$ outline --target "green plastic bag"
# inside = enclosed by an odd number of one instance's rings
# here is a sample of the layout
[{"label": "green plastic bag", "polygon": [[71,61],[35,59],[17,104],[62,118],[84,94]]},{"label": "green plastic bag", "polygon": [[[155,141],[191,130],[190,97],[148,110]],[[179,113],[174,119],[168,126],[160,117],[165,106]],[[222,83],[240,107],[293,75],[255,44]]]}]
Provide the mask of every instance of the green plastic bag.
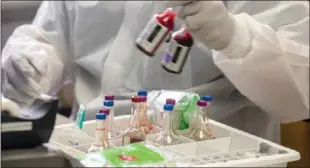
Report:
[{"label": "green plastic bag", "polygon": [[110,150],[103,151],[104,154],[107,159],[112,165],[117,166],[124,166],[141,165],[155,163],[163,162],[164,158],[158,153],[150,149],[143,144],[141,143],[135,143],[123,147],[110,149]]},{"label": "green plastic bag", "polygon": [[180,118],[178,122],[179,125],[178,129],[180,130],[184,130],[189,128],[191,118],[196,110],[197,106],[196,107],[196,102],[200,99],[198,95],[194,94],[185,94],[182,99],[177,102],[176,107],[176,111],[178,114],[176,115],[180,115]]},{"label": "green plastic bag", "polygon": [[125,167],[152,164],[161,163],[165,161],[164,157],[162,155],[155,151],[147,147],[142,143],[133,143],[135,144],[130,144],[125,146],[114,148],[107,150],[90,153],[87,153],[85,157],[82,160],[83,165],[90,167],[104,167],[106,166]]}]

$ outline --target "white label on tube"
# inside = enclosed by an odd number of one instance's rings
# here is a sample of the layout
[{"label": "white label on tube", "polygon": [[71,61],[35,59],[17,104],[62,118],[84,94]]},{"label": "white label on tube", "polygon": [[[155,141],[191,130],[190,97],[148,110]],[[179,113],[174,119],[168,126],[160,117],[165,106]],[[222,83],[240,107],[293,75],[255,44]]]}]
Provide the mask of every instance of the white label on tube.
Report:
[{"label": "white label on tube", "polygon": [[11,122],[9,123],[2,123],[1,126],[1,132],[11,132],[24,131],[28,131],[32,130],[32,122]]},{"label": "white label on tube", "polygon": [[143,49],[150,53],[152,53],[156,47],[160,42],[162,40],[162,42],[164,42],[162,39],[165,39],[168,34],[169,30],[158,22],[154,16],[147,24],[146,26],[138,37],[136,41],[136,43],[140,45]]},{"label": "white label on tube", "polygon": [[106,131],[106,124],[105,120],[100,120],[96,122],[98,123],[97,124],[95,134],[95,144],[99,146],[105,145],[104,144],[107,129]]},{"label": "white label on tube", "polygon": [[188,53],[189,47],[180,45],[173,39],[171,39],[168,49],[165,56],[163,57],[165,57],[163,61],[163,66],[164,66],[168,69],[174,72],[179,72],[183,63],[185,60],[186,56]]}]

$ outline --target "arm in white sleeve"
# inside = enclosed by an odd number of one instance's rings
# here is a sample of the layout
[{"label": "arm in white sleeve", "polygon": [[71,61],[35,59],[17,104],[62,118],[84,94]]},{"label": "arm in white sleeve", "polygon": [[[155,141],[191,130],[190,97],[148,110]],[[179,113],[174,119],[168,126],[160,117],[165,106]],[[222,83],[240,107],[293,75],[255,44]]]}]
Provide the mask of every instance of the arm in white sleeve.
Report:
[{"label": "arm in white sleeve", "polygon": [[44,1],[40,7],[35,18],[35,19],[31,25],[23,25],[17,28],[9,38],[2,52],[2,92],[3,96],[18,103],[21,106],[28,106],[41,94],[47,94],[56,97],[63,84],[66,58],[67,54],[68,56],[66,39],[67,20],[65,13],[63,2],[59,1]]},{"label": "arm in white sleeve", "polygon": [[[297,121],[309,118],[309,2],[270,1],[270,2],[265,1],[266,8],[255,14],[251,15],[244,13],[234,15],[235,23],[235,32],[229,46],[219,52],[215,51],[213,57],[215,63],[242,94],[261,108],[284,123]],[[255,2],[246,1],[238,6],[241,12],[243,7],[247,6],[247,8],[251,7],[250,2],[255,9]]]},{"label": "arm in white sleeve", "polygon": [[63,67],[60,85],[55,85],[50,88],[49,92],[52,96],[56,96],[64,84],[72,83],[73,78],[72,65],[72,54],[71,49],[70,28],[69,24],[71,17],[71,11],[72,13],[70,6],[75,2],[65,1],[43,1],[37,13],[37,14],[32,23],[33,26],[39,27],[43,30],[45,35],[49,38],[57,53],[56,57],[53,57],[54,60],[58,59],[63,63]]}]

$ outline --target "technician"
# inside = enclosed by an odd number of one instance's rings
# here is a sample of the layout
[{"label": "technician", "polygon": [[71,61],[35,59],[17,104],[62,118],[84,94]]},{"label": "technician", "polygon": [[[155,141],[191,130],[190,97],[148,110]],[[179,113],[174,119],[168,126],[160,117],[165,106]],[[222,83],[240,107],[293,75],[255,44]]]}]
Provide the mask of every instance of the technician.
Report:
[{"label": "technician", "polygon": [[[242,130],[279,143],[280,131],[280,122],[284,123],[297,121],[309,118],[309,1],[196,1],[192,4],[187,1],[83,1],[44,1],[31,25],[23,25],[17,28],[8,40],[2,52],[2,79],[1,83],[3,96],[18,103],[22,108],[29,106],[43,93],[56,97],[63,86],[70,83],[74,83],[76,104],[85,104],[88,109],[88,119],[93,119],[97,111],[102,105],[102,98],[105,93],[112,93],[122,95],[129,95],[142,88],[153,89],[174,89],[194,91],[200,94],[210,94],[214,96],[213,110],[211,114],[211,118]],[[135,46],[135,40],[146,24],[155,13],[159,13],[170,7],[181,6],[176,29],[184,22],[193,34],[197,41],[191,52],[183,73],[179,75],[170,74],[161,68],[160,63],[161,56],[167,45],[162,46],[160,51],[155,58],[149,58],[141,53]],[[116,115],[121,115],[120,110],[116,110]]]}]

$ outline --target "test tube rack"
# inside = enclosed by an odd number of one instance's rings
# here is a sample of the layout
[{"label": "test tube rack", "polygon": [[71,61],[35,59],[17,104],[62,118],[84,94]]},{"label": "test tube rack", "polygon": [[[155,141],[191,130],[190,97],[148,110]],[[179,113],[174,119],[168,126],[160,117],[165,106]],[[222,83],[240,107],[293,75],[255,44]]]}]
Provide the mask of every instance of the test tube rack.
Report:
[{"label": "test tube rack", "polygon": [[[149,134],[146,138],[145,144],[154,146],[162,152],[166,160],[164,163],[156,164],[157,166],[178,167],[182,167],[186,166],[193,167],[286,167],[288,162],[296,161],[300,159],[300,154],[296,151],[242,131],[212,120],[208,123],[211,125],[215,139],[197,142],[185,137],[182,138],[182,143],[177,145],[167,146],[161,146],[153,142],[158,135],[159,130],[155,129],[154,134]],[[77,157],[85,154],[94,141],[94,132],[96,124],[95,119],[90,121],[85,121],[83,129],[77,132],[72,132],[73,124],[68,124],[56,126],[51,138],[50,143],[54,145],[66,153],[73,157]],[[120,117],[115,117],[115,126],[120,130],[125,130],[129,124],[128,116],[122,116]],[[121,146],[121,138],[117,138],[113,140],[115,147]],[[79,144],[74,144],[75,139]],[[120,135],[121,133],[114,129]],[[73,142],[69,143],[71,138]]]}]

